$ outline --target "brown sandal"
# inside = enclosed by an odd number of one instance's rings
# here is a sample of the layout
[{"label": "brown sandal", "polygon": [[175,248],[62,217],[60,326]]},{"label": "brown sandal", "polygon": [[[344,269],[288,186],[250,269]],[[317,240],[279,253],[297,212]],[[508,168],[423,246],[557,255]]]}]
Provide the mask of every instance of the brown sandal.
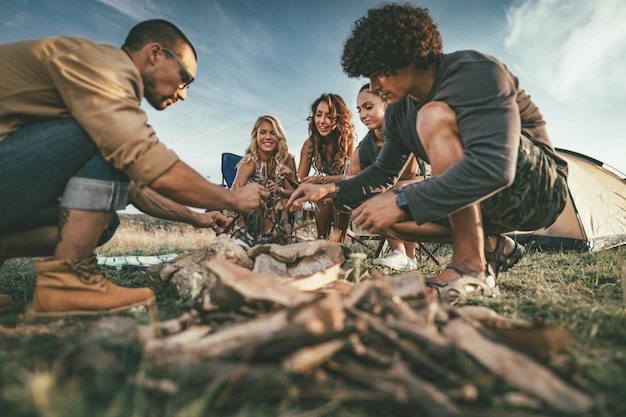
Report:
[{"label": "brown sandal", "polygon": [[516,242],[515,242],[515,247],[512,253],[508,255],[504,253],[507,236],[503,235],[497,235],[497,241],[495,250],[491,252],[485,252],[485,255],[487,262],[492,268],[497,278],[499,273],[504,272],[518,263],[525,254],[526,250],[524,246]]},{"label": "brown sandal", "polygon": [[427,285],[436,289],[438,292],[440,300],[444,303],[455,304],[461,297],[481,295],[485,297],[491,297],[495,298],[501,296],[491,265],[487,264],[485,271],[478,271],[471,268],[463,262],[452,260],[447,267],[454,270],[461,275],[459,278],[453,281],[447,282],[439,282],[431,280],[426,281]]}]

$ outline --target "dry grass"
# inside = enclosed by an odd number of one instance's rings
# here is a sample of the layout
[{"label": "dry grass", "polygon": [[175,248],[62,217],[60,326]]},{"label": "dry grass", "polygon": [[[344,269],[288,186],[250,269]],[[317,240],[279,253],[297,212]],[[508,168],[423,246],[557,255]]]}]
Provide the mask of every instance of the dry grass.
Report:
[{"label": "dry grass", "polygon": [[112,239],[96,251],[102,256],[133,255],[156,255],[171,252],[173,247],[180,253],[206,248],[216,235],[212,229],[198,229],[186,224],[162,221],[143,215],[122,215],[120,226]]}]

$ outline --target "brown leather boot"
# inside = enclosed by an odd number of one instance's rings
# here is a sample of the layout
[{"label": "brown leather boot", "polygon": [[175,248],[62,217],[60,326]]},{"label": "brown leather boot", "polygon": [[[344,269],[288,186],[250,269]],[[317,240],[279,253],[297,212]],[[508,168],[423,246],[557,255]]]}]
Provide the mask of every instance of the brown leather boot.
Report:
[{"label": "brown leather boot", "polygon": [[56,260],[52,259],[36,262],[35,267],[37,277],[32,306],[34,316],[96,315],[101,314],[110,314],[128,310],[135,306],[154,304],[156,300],[152,290],[148,288],[127,288],[118,286],[112,283],[108,274],[96,268],[97,257],[93,256],[77,263],[67,260]]}]

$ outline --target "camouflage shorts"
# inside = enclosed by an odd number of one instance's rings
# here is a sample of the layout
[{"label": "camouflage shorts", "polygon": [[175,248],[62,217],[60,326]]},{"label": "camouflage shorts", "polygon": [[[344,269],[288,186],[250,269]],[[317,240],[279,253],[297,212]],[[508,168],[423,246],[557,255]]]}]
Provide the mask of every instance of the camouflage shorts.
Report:
[{"label": "camouflage shorts", "polygon": [[[567,183],[564,177],[558,174],[556,162],[551,158],[539,147],[526,137],[521,136],[515,178],[513,184],[480,203],[482,214],[484,231],[489,234],[502,233],[517,230],[530,231],[549,226],[554,222],[563,209],[568,197]],[[450,227],[449,219],[446,217],[435,220],[434,223]]]}]

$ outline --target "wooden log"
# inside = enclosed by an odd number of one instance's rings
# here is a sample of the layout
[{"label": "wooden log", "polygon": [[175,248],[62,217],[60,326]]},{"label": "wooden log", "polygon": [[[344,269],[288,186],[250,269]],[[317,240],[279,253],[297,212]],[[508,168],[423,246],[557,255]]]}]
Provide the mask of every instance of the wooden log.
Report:
[{"label": "wooden log", "polygon": [[351,308],[355,307],[361,310],[377,315],[385,313],[393,316],[395,320],[423,325],[427,325],[431,315],[427,309],[423,311],[417,311],[411,308],[408,304],[395,294],[389,285],[384,281],[366,281],[356,286],[354,290],[344,302],[345,308]]},{"label": "wooden log", "polygon": [[262,274],[256,273],[219,257],[214,257],[205,264],[213,273],[217,275],[220,282],[234,290],[247,299],[271,301],[286,306],[292,306],[311,301],[317,297],[312,294],[296,290],[280,283],[273,279]]},{"label": "wooden log", "polygon": [[379,277],[378,279],[383,280],[388,283],[393,290],[395,294],[404,299],[409,299],[424,298],[429,290],[422,274],[418,272],[409,272],[411,273],[406,273],[391,275],[384,275]]},{"label": "wooden log", "polygon": [[343,330],[345,325],[345,315],[341,306],[341,301],[338,296],[329,294],[325,297],[316,296],[317,300],[297,308],[280,310],[276,312],[263,315],[251,320],[222,327],[213,332],[191,341],[182,337],[150,340],[145,347],[145,353],[151,357],[159,358],[163,361],[174,360],[181,354],[186,354],[196,358],[213,358],[225,355],[244,355],[248,352],[256,351],[265,344],[270,343],[285,345],[285,341],[292,340],[299,348],[303,342],[311,342],[307,335],[333,337],[333,332],[339,332]]},{"label": "wooden log", "polygon": [[477,329],[461,319],[457,318],[449,321],[444,327],[442,332],[459,346],[459,348],[475,359],[490,371],[516,387],[532,394],[559,411],[570,413],[579,413],[589,411],[593,405],[593,401],[590,396],[564,382],[547,368],[534,361],[529,357],[506,346],[496,343],[481,335]]},{"label": "wooden log", "polygon": [[292,373],[305,373],[325,362],[347,345],[347,341],[343,339],[335,339],[319,344],[305,347],[295,351],[281,361],[280,368],[284,371]]},{"label": "wooden log", "polygon": [[342,363],[331,361],[326,366],[331,370],[354,382],[373,388],[377,391],[389,393],[398,403],[415,404],[419,415],[438,417],[449,416],[458,416],[458,408],[438,389],[434,385],[415,376],[401,362],[395,361],[390,370],[382,370],[356,363]]},{"label": "wooden log", "polygon": [[288,310],[289,325],[277,330],[270,335],[224,353],[221,357],[227,358],[240,357],[249,357],[253,355],[260,360],[266,360],[287,355],[295,350],[325,342],[337,338],[345,338],[349,333],[354,331],[354,324],[346,321],[346,316],[341,304],[341,298],[336,294],[330,293],[325,297],[308,305],[297,306]]},{"label": "wooden log", "polygon": [[184,313],[179,317],[161,322],[155,322],[144,325],[139,325],[137,329],[138,339],[140,343],[144,344],[148,340],[152,339],[158,336],[168,336],[182,332],[194,324],[199,322],[198,318],[189,313]]},{"label": "wooden log", "polygon": [[495,335],[499,340],[503,340],[508,345],[532,354],[541,359],[549,359],[573,340],[572,335],[567,330],[560,326],[536,321],[531,322],[515,320],[499,315],[494,310],[481,306],[466,306],[453,309],[452,313],[466,320],[476,326],[481,326],[485,329],[486,333]]},{"label": "wooden log", "polygon": [[355,316],[364,321],[373,329],[388,340],[406,360],[413,364],[415,368],[420,369],[424,373],[444,379],[454,383],[459,383],[460,379],[457,375],[439,364],[437,360],[433,360],[416,349],[405,340],[401,339],[396,331],[392,330],[384,320],[370,314],[358,310],[354,308],[349,308],[346,310]]},{"label": "wooden log", "polygon": [[356,333],[351,334],[349,339],[353,349],[353,353],[361,360],[368,364],[383,368],[389,368],[393,360],[392,354],[388,354],[378,351],[378,350],[364,344],[360,339]]},{"label": "wooden log", "polygon": [[276,281],[296,290],[303,291],[313,291],[321,289],[337,281],[339,273],[340,265],[338,264],[332,266],[307,277],[299,278],[276,278]]}]

